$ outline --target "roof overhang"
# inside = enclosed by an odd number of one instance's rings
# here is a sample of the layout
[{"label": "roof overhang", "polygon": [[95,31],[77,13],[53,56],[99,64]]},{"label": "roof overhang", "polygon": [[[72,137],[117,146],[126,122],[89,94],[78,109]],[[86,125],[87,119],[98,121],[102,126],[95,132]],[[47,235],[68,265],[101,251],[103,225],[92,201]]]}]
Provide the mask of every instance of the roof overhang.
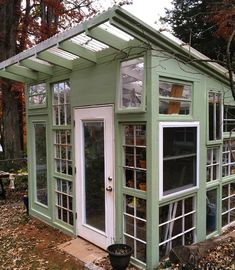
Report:
[{"label": "roof overhang", "polygon": [[[31,83],[36,82],[42,77],[49,78],[54,75],[55,68],[59,67],[69,71],[73,70],[74,66],[80,58],[90,63],[96,64],[98,60],[98,56],[105,50],[109,48],[118,52],[123,52],[129,47],[132,40],[137,40],[147,45],[148,48],[152,49],[156,46],[161,48],[178,59],[186,63],[190,58],[190,65],[194,66],[202,71],[215,77],[225,82],[228,82],[228,71],[218,64],[211,63],[209,59],[195,50],[190,50],[169,38],[132,15],[120,7],[115,6],[111,9],[74,27],[56,35],[23,52],[16,55],[0,63],[0,77],[6,78],[25,83]],[[197,61],[192,61],[193,58]]]}]

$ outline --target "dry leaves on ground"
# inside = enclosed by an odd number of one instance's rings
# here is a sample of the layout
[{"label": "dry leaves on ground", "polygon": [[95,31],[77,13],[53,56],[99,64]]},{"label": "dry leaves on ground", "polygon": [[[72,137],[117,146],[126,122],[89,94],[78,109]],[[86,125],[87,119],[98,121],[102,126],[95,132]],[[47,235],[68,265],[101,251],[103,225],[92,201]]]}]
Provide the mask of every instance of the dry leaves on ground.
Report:
[{"label": "dry leaves on ground", "polygon": [[20,202],[4,202],[0,201],[0,259],[0,269],[9,270],[13,270],[20,269],[25,270],[32,269],[44,270],[48,269],[53,270],[69,269],[67,270],[83,269],[82,265],[73,258],[68,255],[63,253],[57,249],[58,245],[67,241],[71,240],[71,238],[36,219],[28,217],[22,203]]}]

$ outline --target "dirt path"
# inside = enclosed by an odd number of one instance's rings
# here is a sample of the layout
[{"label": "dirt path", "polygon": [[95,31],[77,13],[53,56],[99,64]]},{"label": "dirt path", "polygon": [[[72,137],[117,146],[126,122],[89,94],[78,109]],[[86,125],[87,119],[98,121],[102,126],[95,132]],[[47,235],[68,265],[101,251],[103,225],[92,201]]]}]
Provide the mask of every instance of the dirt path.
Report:
[{"label": "dirt path", "polygon": [[38,220],[28,217],[22,203],[20,202],[10,202],[4,203],[0,200],[0,269],[8,270],[24,269],[22,270],[35,269],[42,270],[46,269],[55,270],[62,270],[83,269],[82,265],[73,258],[61,252],[57,248],[58,245],[72,239],[61,232],[46,225]]}]

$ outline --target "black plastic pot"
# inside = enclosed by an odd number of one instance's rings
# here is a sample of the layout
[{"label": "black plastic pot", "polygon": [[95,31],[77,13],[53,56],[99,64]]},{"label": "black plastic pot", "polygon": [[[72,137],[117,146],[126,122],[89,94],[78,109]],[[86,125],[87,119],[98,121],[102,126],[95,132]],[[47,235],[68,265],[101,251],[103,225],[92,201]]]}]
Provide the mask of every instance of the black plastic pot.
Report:
[{"label": "black plastic pot", "polygon": [[133,251],[132,247],[126,244],[113,244],[109,246],[108,246],[107,250],[109,254],[110,263],[115,270],[124,270],[128,267],[130,260],[131,255]]}]

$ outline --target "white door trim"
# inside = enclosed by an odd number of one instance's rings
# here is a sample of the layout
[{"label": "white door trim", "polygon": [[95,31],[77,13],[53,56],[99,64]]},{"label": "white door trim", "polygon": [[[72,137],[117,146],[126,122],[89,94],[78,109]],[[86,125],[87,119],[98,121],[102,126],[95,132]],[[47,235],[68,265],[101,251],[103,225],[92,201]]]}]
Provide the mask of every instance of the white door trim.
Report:
[{"label": "white door trim", "polygon": [[[75,141],[75,163],[77,171],[76,178],[76,199],[77,221],[76,227],[78,235],[105,249],[113,242],[115,229],[115,212],[114,193],[115,189],[114,168],[114,141],[113,106],[100,106],[98,107],[88,107],[76,108],[74,112],[75,126],[74,143]],[[84,186],[85,188],[84,165],[84,151],[83,128],[83,121],[87,120],[95,121],[100,120],[104,120],[104,145],[105,167],[105,187],[111,186],[112,190],[111,192],[105,190],[105,232],[99,230],[85,223],[85,204],[84,200],[85,196]],[[111,176],[112,181],[107,180]]]}]

